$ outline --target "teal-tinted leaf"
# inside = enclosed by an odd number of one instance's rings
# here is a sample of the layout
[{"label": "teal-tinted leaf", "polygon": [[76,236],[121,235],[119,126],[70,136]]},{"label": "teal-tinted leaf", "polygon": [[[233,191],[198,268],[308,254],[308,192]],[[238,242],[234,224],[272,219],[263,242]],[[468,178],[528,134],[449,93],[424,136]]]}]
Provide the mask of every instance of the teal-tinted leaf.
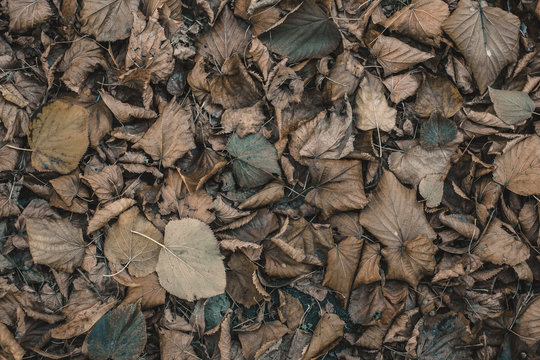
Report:
[{"label": "teal-tinted leaf", "polygon": [[209,298],[205,304],[204,309],[205,332],[215,328],[217,326],[218,326],[230,307],[231,307],[230,301],[226,294],[222,294]]},{"label": "teal-tinted leaf", "polygon": [[489,94],[494,106],[495,112],[499,118],[509,125],[516,125],[530,118],[536,106],[534,102],[526,92],[521,91],[498,90],[489,87]]},{"label": "teal-tinted leaf", "polygon": [[429,150],[430,149],[438,148],[450,142],[455,139],[457,132],[457,127],[452,121],[443,117],[437,112],[433,112],[429,120],[424,122],[421,126],[420,131],[420,140],[422,147]]},{"label": "teal-tinted leaf", "polygon": [[145,320],[139,307],[132,304],[127,305],[122,305],[111,311],[101,318],[91,331],[88,337],[88,355],[91,360],[106,360],[110,359],[119,360],[133,360],[137,359],[144,349],[147,339],[145,324]]},{"label": "teal-tinted leaf", "polygon": [[270,50],[281,55],[289,57],[289,62],[295,62],[309,58],[314,58],[326,56],[337,48],[340,43],[341,37],[337,26],[323,11],[313,0],[306,0],[296,9],[291,12],[274,27],[266,32],[260,35],[259,38]]},{"label": "teal-tinted leaf", "polygon": [[233,163],[233,172],[238,184],[242,187],[254,187],[263,185],[274,178],[273,174],[282,174],[277,160],[278,156],[275,147],[262,135],[259,133],[240,138],[236,133],[231,138],[227,146],[227,151],[236,158]]}]

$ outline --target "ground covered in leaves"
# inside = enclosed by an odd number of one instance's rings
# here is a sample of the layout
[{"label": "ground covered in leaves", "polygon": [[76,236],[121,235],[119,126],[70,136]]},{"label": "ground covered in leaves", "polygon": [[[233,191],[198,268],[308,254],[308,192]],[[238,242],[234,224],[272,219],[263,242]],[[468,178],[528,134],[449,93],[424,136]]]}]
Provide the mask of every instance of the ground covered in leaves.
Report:
[{"label": "ground covered in leaves", "polygon": [[538,359],[540,355],[540,218],[540,115],[534,111],[540,103],[540,54],[537,47],[540,7],[536,1],[408,0],[1,0],[0,9],[0,359],[305,359]]}]

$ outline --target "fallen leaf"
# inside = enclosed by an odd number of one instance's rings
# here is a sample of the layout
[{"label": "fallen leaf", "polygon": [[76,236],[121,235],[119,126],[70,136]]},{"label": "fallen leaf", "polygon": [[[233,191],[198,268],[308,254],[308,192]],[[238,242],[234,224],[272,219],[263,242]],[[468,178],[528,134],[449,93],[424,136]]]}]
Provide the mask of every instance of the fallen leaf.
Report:
[{"label": "fallen leaf", "polygon": [[535,344],[540,338],[540,329],[539,325],[540,317],[540,298],[536,297],[535,299],[530,302],[525,310],[520,315],[515,324],[514,330],[523,341],[530,345]]},{"label": "fallen leaf", "polygon": [[100,66],[106,69],[107,65],[101,46],[96,42],[87,38],[79,38],[72,42],[71,46],[65,53],[61,62],[58,67],[58,70],[63,72],[61,79],[72,91],[79,93],[89,74],[95,70]]},{"label": "fallen leaf", "polygon": [[125,265],[132,276],[141,277],[148,275],[154,271],[158,258],[160,248],[158,244],[162,244],[162,235],[158,229],[140,213],[137,207],[134,206],[121,214],[118,219],[108,230],[104,245],[104,253],[108,260],[113,263]]},{"label": "fallen leaf", "polygon": [[261,207],[272,204],[282,199],[285,195],[284,185],[279,182],[273,182],[268,184],[259,192],[252,196],[248,198],[238,206],[238,209],[247,209]]},{"label": "fallen leaf", "polygon": [[11,0],[7,2],[7,11],[9,15],[9,29],[12,31],[21,33],[31,29],[36,26],[48,20],[53,14],[53,13],[48,2],[44,0],[33,1],[31,0]]},{"label": "fallen leaf", "polygon": [[468,0],[462,0],[449,18],[444,21],[443,29],[455,43],[471,68],[481,94],[485,92],[488,86],[494,82],[503,68],[508,64],[516,61],[519,48],[519,36],[520,20],[513,14],[496,7],[491,7],[484,3],[479,3]]},{"label": "fallen leaf", "polygon": [[158,161],[166,167],[172,167],[176,161],[182,157],[189,151],[195,148],[192,119],[191,111],[183,109],[174,97],[165,107],[160,116],[137,143],[135,143],[134,148],[142,149],[156,161]]},{"label": "fallen leaf", "polygon": [[280,305],[278,309],[278,312],[280,319],[283,323],[287,323],[287,325],[290,330],[294,330],[302,324],[304,316],[304,310],[301,301],[297,298],[281,290],[278,290],[279,292]]},{"label": "fallen leaf", "polygon": [[162,359],[179,360],[195,360],[200,358],[195,355],[195,351],[191,344],[193,339],[193,335],[182,332],[160,328],[159,330],[160,352]]},{"label": "fallen leaf", "polygon": [[494,161],[496,168],[493,174],[494,181],[504,186],[514,193],[525,196],[540,194],[540,181],[538,181],[540,174],[540,136],[533,135],[518,143],[501,155],[497,156]]},{"label": "fallen leaf", "polygon": [[115,280],[128,287],[126,295],[121,304],[135,304],[140,300],[142,309],[148,309],[165,304],[166,293],[165,289],[161,287],[156,273],[153,273],[144,277],[136,278],[127,277],[129,281],[123,281],[120,276],[116,276]]},{"label": "fallen leaf", "polygon": [[139,0],[83,0],[82,7],[80,12],[81,26],[81,32],[95,36],[97,41],[114,41],[126,39],[129,35],[133,24],[133,18],[132,13],[137,11]]},{"label": "fallen leaf", "polygon": [[304,86],[304,81],[298,76],[294,70],[285,65],[286,61],[285,59],[273,68],[268,77],[266,88],[266,97],[275,108],[284,109],[292,104],[300,102],[303,94]]},{"label": "fallen leaf", "polygon": [[352,55],[350,51],[345,51],[336,57],[336,62],[331,69],[323,86],[323,95],[327,100],[332,102],[343,99],[346,95],[352,95],[359,85],[361,76],[364,74],[364,66]]},{"label": "fallen leaf", "polygon": [[191,301],[197,298],[206,298],[223,293],[226,285],[225,268],[222,261],[217,241],[210,227],[204,223],[195,219],[186,218],[181,220],[174,220],[169,222],[165,229],[164,245],[161,250],[156,268],[160,283],[166,290],[177,297]]},{"label": "fallen leaf", "polygon": [[122,360],[133,360],[137,359],[144,349],[147,339],[145,320],[140,308],[131,304],[129,305],[121,305],[103,316],[97,323],[90,332],[87,339],[88,347],[88,355],[91,360],[105,360],[109,359]]},{"label": "fallen leaf", "polygon": [[179,200],[177,206],[178,213],[181,218],[187,217],[192,218],[199,220],[208,224],[212,223],[215,219],[215,215],[212,211],[214,207],[212,199],[205,191],[200,191],[198,192],[190,193],[186,195],[183,199]]},{"label": "fallen leaf", "polygon": [[314,189],[309,191],[305,197],[306,202],[321,209],[323,217],[327,218],[336,212],[362,209],[367,203],[362,180],[362,165],[360,161],[350,160],[308,160],[308,164],[311,177],[316,185]]},{"label": "fallen leaf", "polygon": [[62,174],[67,174],[77,167],[81,158],[86,151],[89,144],[88,135],[88,111],[79,105],[74,105],[58,100],[45,106],[41,110],[33,119],[29,126],[28,141],[32,150],[32,165],[39,171],[56,171]]},{"label": "fallen leaf", "polygon": [[296,8],[283,18],[272,28],[259,36],[259,39],[272,51],[281,55],[289,58],[289,62],[297,62],[309,58],[319,58],[327,55],[336,49],[342,40],[337,25],[323,11],[315,1],[308,0],[303,2]]},{"label": "fallen leaf", "polygon": [[362,284],[368,284],[382,280],[380,272],[380,263],[381,257],[380,244],[376,243],[365,243],[363,247],[362,253],[358,267],[358,270],[352,286],[353,289],[356,288]]},{"label": "fallen leaf", "polygon": [[[456,139],[457,133],[457,127],[454,122],[444,117],[438,112],[433,112],[428,120],[423,122],[420,127],[420,143],[422,147],[427,150],[435,150],[440,149],[451,143]],[[460,136],[459,140],[461,140]]]},{"label": "fallen leaf", "polygon": [[437,249],[432,242],[437,236],[427,221],[424,213],[422,204],[416,201],[416,192],[403,186],[391,172],[385,170],[375,191],[369,199],[369,204],[362,212],[360,216],[360,223],[378,239],[386,247],[381,251],[388,264],[388,278],[407,281],[411,286],[416,287],[423,274],[432,274],[436,264],[434,255]]},{"label": "fallen leaf", "polygon": [[345,326],[345,322],[340,319],[338,315],[326,313],[322,316],[315,329],[310,343],[302,357],[303,360],[314,359],[334,348],[343,336]]},{"label": "fallen leaf", "polygon": [[464,102],[463,98],[456,87],[452,83],[450,80],[442,77],[438,77],[427,74],[425,76],[421,86],[418,91],[415,106],[415,110],[418,116],[428,118],[432,115],[433,112],[440,112],[444,118],[449,118],[456,114],[455,113],[459,111]]},{"label": "fallen leaf", "polygon": [[191,167],[180,170],[180,175],[190,193],[196,192],[202,189],[204,184],[220,171],[227,163],[226,159],[213,150],[207,147],[200,154],[197,158],[191,165]]},{"label": "fallen leaf", "polygon": [[60,219],[25,217],[30,250],[34,263],[47,265],[56,270],[72,273],[82,262],[85,250],[86,244],[82,236],[82,230],[72,225],[69,219],[62,218]]},{"label": "fallen leaf", "polygon": [[284,336],[288,331],[287,327],[277,321],[267,322],[258,329],[254,331],[239,333],[238,337],[242,345],[242,353],[247,360],[259,359],[261,355]]},{"label": "fallen leaf", "polygon": [[248,107],[237,109],[228,109],[224,111],[221,120],[221,124],[223,128],[223,131],[228,133],[235,132],[241,137],[244,137],[248,135],[258,133],[267,119],[263,111],[263,103],[258,101],[255,105]]},{"label": "fallen leaf", "polygon": [[112,202],[108,203],[102,208],[98,208],[91,219],[88,224],[87,230],[87,234],[90,234],[95,231],[101,228],[111,220],[119,215],[131,207],[136,204],[135,200],[126,198],[122,198]]},{"label": "fallen leaf", "polygon": [[9,330],[7,326],[0,322],[0,345],[2,349],[12,356],[14,360],[22,360],[25,353],[25,351],[17,341],[13,335]]},{"label": "fallen leaf", "polygon": [[277,152],[275,148],[262,134],[258,133],[241,138],[236,134],[232,135],[227,145],[227,151],[235,158],[233,162],[233,172],[239,185],[243,187],[254,187],[262,185],[274,178],[274,174],[281,175],[281,170],[277,161]]},{"label": "fallen leaf", "polygon": [[85,333],[92,329],[93,326],[108,312],[116,305],[117,301],[112,301],[104,303],[97,302],[92,306],[76,313],[69,321],[62,325],[51,330],[50,335],[56,339],[70,339]]},{"label": "fallen leaf", "polygon": [[121,102],[102,90],[101,89],[99,93],[103,101],[121,124],[129,123],[135,118],[152,119],[158,116],[153,110],[149,110],[141,107]]},{"label": "fallen leaf", "polygon": [[382,82],[390,92],[390,98],[392,102],[397,103],[401,102],[409,97],[415,95],[420,85],[420,81],[419,77],[412,72],[408,72],[404,74],[400,74],[389,77]]},{"label": "fallen leaf", "polygon": [[17,216],[21,213],[18,205],[16,197],[12,195],[14,195],[15,184],[0,184],[0,218],[6,218],[12,216]]},{"label": "fallen leaf", "polygon": [[261,293],[258,289],[255,282],[259,282],[257,275],[257,266],[244,255],[240,253],[233,253],[227,263],[227,280],[226,291],[233,301],[243,305],[248,308],[261,302],[268,294]]},{"label": "fallen leaf", "polygon": [[488,87],[490,98],[494,105],[495,112],[499,118],[509,125],[518,125],[531,117],[536,107],[535,103],[534,103],[526,92],[522,91],[498,90],[490,87]]},{"label": "fallen leaf", "polygon": [[99,172],[92,173],[81,177],[89,184],[100,201],[105,201],[117,198],[121,193],[124,186],[124,182],[121,169],[118,165],[110,165],[105,167]]},{"label": "fallen leaf", "polygon": [[389,106],[384,93],[384,88],[382,83],[376,76],[367,73],[361,83],[355,99],[354,115],[356,116],[356,125],[358,129],[365,131],[375,129],[382,131],[389,132],[395,127],[397,110]]}]

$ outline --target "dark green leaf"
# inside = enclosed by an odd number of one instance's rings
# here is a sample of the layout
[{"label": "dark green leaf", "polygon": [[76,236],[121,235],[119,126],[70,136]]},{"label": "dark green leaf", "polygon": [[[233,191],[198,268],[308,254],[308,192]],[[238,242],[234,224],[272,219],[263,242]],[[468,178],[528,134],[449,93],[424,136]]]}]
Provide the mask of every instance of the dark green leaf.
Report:
[{"label": "dark green leaf", "polygon": [[221,294],[216,296],[209,298],[205,304],[204,309],[205,332],[215,328],[221,321],[227,312],[231,305],[230,301],[226,294]]},{"label": "dark green leaf", "polygon": [[420,142],[422,147],[429,150],[440,147],[452,141],[456,137],[457,131],[456,125],[450,120],[443,117],[437,112],[433,112],[429,120],[424,122],[421,126],[420,131]]},{"label": "dark green leaf", "polygon": [[145,320],[140,310],[140,307],[133,304],[122,305],[111,311],[101,318],[91,331],[88,337],[88,355],[91,360],[106,360],[110,359],[119,360],[133,360],[137,359],[144,349],[147,339],[145,324]]},{"label": "dark green leaf", "polygon": [[326,56],[337,48],[340,43],[341,36],[337,26],[323,11],[313,0],[306,0],[295,10],[290,13],[276,26],[259,36],[259,39],[272,51],[281,55],[289,57],[289,62],[295,62],[309,58],[314,58]]}]

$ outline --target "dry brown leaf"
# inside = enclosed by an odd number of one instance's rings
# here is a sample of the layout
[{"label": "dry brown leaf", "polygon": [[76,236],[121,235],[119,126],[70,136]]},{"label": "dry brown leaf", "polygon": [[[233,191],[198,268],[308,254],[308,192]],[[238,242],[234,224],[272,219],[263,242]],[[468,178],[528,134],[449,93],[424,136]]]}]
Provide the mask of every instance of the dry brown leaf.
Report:
[{"label": "dry brown leaf", "polygon": [[57,219],[25,217],[30,250],[34,263],[47,265],[56,270],[72,273],[82,262],[86,245],[82,235],[82,230],[72,225],[68,218]]},{"label": "dry brown leaf", "polygon": [[377,129],[381,131],[390,132],[395,126],[397,112],[394,108],[390,107],[384,93],[384,88],[382,82],[376,77],[367,72],[361,83],[355,99],[354,113],[356,117],[356,126],[361,130],[368,130]]},{"label": "dry brown leaf", "polygon": [[117,301],[111,301],[104,303],[96,303],[92,306],[76,313],[74,317],[70,318],[68,322],[58,327],[51,330],[50,335],[56,339],[69,339],[86,333],[108,312],[116,306]]},{"label": "dry brown leaf", "polygon": [[133,147],[137,149],[142,149],[156,161],[158,161],[166,167],[172,167],[176,161],[182,157],[190,150],[195,148],[192,119],[191,111],[182,108],[174,97],[165,107],[162,113],[141,139]]},{"label": "dry brown leaf", "polygon": [[270,56],[270,53],[264,44],[257,38],[253,38],[251,44],[249,52],[257,66],[261,72],[264,80],[267,80],[268,74],[270,70],[274,64]]},{"label": "dry brown leaf", "polygon": [[311,177],[316,185],[314,189],[308,192],[305,198],[306,202],[321,209],[323,217],[326,218],[337,212],[361,209],[367,204],[367,199],[364,192],[362,177],[362,165],[360,161],[350,160],[308,160],[308,164]]},{"label": "dry brown leaf", "polygon": [[524,312],[520,314],[519,318],[517,319],[514,331],[519,335],[520,339],[530,345],[536,344],[539,339],[540,341],[540,297],[536,297],[533,301],[530,302]]},{"label": "dry brown leaf", "polygon": [[418,91],[415,106],[416,113],[421,117],[429,118],[433,112],[440,112],[444,117],[449,118],[459,111],[464,102],[463,98],[456,87],[448,79],[427,74],[424,79],[420,88]]},{"label": "dry brown leaf", "polygon": [[460,234],[468,239],[476,240],[480,235],[481,231],[475,224],[475,219],[472,217],[460,214],[446,214],[443,212],[439,214],[439,219],[441,223],[453,229]]},{"label": "dry brown leaf", "polygon": [[360,216],[360,223],[375,236],[386,247],[381,251],[388,264],[388,278],[404,280],[414,287],[416,287],[423,274],[432,274],[436,265],[434,255],[437,249],[432,242],[437,236],[427,221],[424,213],[422,204],[416,201],[416,192],[403,186],[391,172],[385,170],[375,191],[370,197],[368,206],[362,212]]},{"label": "dry brown leaf", "polygon": [[89,114],[87,110],[81,106],[68,103],[61,100],[58,100],[43,107],[30,124],[29,129],[28,140],[29,144],[32,149],[32,165],[39,171],[56,171],[63,174],[67,174],[77,167],[81,158],[86,151],[89,144],[88,135],[88,122]]},{"label": "dry brown leaf", "polygon": [[304,88],[304,81],[298,76],[294,70],[286,66],[287,59],[284,59],[272,69],[268,77],[268,80],[266,86],[266,96],[267,98],[275,108],[283,109],[293,104],[300,102],[301,100]]},{"label": "dry brown leaf", "polygon": [[16,196],[14,196],[15,184],[7,184],[3,183],[5,184],[0,184],[0,218],[5,218],[11,216],[17,216],[21,213],[18,205]]},{"label": "dry brown leaf", "polygon": [[403,7],[400,11],[396,12],[389,18],[382,22],[381,25],[394,31],[430,45],[439,46],[442,38],[442,24],[449,15],[448,5],[443,0],[414,0],[407,6]]},{"label": "dry brown leaf", "polygon": [[107,201],[118,197],[121,193],[124,186],[124,182],[121,169],[118,165],[110,165],[105,167],[99,172],[95,172],[81,177],[89,184],[100,201]]},{"label": "dry brown leaf", "polygon": [[204,191],[197,191],[199,192],[191,193],[187,194],[184,198],[178,201],[178,213],[181,218],[187,217],[197,219],[208,224],[212,223],[215,219],[215,214],[211,211],[214,209],[214,205],[211,196]]},{"label": "dry brown leaf", "polygon": [[490,223],[487,229],[474,249],[473,254],[477,255],[484,261],[488,261],[498,265],[506,264],[513,266],[523,262],[529,258],[530,254],[528,246],[520,240],[520,237],[515,233],[511,227],[495,217]]},{"label": "dry brown leaf", "polygon": [[263,246],[249,242],[243,241],[236,239],[229,239],[225,238],[227,239],[222,239],[219,243],[220,249],[224,250],[228,250],[233,252],[240,251],[245,255],[252,261],[256,262],[255,261],[259,260],[262,254]]},{"label": "dry brown leaf", "polygon": [[411,71],[404,74],[400,74],[393,76],[389,77],[382,82],[390,92],[390,98],[392,102],[397,103],[401,102],[409,97],[415,95],[420,85],[420,80],[418,76]]},{"label": "dry brown leaf", "polygon": [[279,182],[273,182],[266,185],[262,190],[248,198],[237,207],[242,210],[248,208],[246,209],[261,207],[272,204],[278,201],[283,198],[285,194],[284,187],[283,183]]},{"label": "dry brown leaf", "polygon": [[247,360],[253,360],[258,359],[267,350],[284,336],[288,331],[287,327],[277,321],[269,322],[264,324],[258,329],[254,331],[238,333],[239,339],[242,345],[242,353]]},{"label": "dry brown leaf", "polygon": [[[17,341],[13,335],[9,330],[7,326],[0,322],[0,347],[10,355],[12,356],[14,360],[22,360],[25,353],[25,351]],[[0,355],[0,356],[5,357],[1,355]]]},{"label": "dry brown leaf", "polygon": [[383,68],[385,75],[389,75],[406,69],[411,66],[428,60],[434,57],[434,55],[421,51],[395,38],[382,35],[378,35],[377,38],[370,49],[371,53],[376,57],[378,62]]},{"label": "dry brown leaf", "polygon": [[345,326],[345,322],[340,319],[338,315],[326,313],[322,316],[315,329],[311,340],[306,352],[302,355],[302,360],[316,359],[336,346],[343,336]]},{"label": "dry brown leaf", "polygon": [[[126,295],[121,304],[134,303],[140,301],[143,309],[151,308],[165,304],[166,291],[160,284],[156,273],[152,273],[144,277],[136,278],[128,278],[129,281],[125,281],[119,276],[115,277],[115,280],[128,287]],[[127,273],[122,273],[121,275],[126,274],[127,277]]]},{"label": "dry brown leaf", "polygon": [[462,0],[449,18],[444,21],[443,28],[457,46],[471,68],[481,93],[485,92],[488,86],[494,82],[503,68],[507,65],[517,60],[519,45],[518,41],[520,24],[518,17],[509,12],[499,8],[488,6],[486,2],[474,2],[470,0]]},{"label": "dry brown leaf", "polygon": [[211,57],[215,65],[219,67],[223,65],[228,58],[235,54],[243,55],[251,37],[249,31],[244,30],[238,23],[233,14],[226,5],[222,11],[218,20],[210,31],[205,34],[199,39],[200,43],[199,50],[200,54],[206,57]]},{"label": "dry brown leaf", "polygon": [[328,219],[329,224],[333,227],[337,228],[338,234],[334,235],[337,240],[342,240],[348,237],[352,237],[361,238],[363,234],[363,229],[359,222],[359,214],[355,212],[343,212],[335,215]]},{"label": "dry brown leaf", "polygon": [[95,231],[100,229],[111,220],[119,215],[129,208],[136,204],[135,200],[126,198],[122,198],[112,202],[108,203],[102,208],[98,208],[91,219],[88,224],[87,230],[87,234],[90,234]]},{"label": "dry brown leaf", "polygon": [[330,288],[336,291],[339,296],[343,301],[346,307],[358,264],[360,260],[360,257],[364,240],[353,237],[349,237],[336,244],[328,253],[328,262],[324,279],[322,285]]},{"label": "dry brown leaf", "polygon": [[107,63],[103,54],[102,47],[96,42],[87,38],[79,38],[72,42],[71,46],[65,53],[61,62],[58,67],[59,71],[63,72],[61,79],[72,91],[79,93],[89,74],[99,67],[107,68]]},{"label": "dry brown leaf", "polygon": [[287,327],[291,330],[295,330],[297,328],[302,324],[304,317],[304,310],[302,304],[299,299],[279,289],[279,294],[280,304],[278,308],[278,314],[280,319],[283,323],[287,323]]},{"label": "dry brown leaf", "polygon": [[121,102],[109,94],[102,90],[100,90],[99,93],[103,101],[114,115],[119,122],[123,124],[132,122],[131,121],[135,118],[152,119],[158,116],[153,110],[150,110],[137,106]]},{"label": "dry brown leaf", "polygon": [[3,136],[6,132],[0,130],[0,172],[9,171],[14,170],[17,165],[19,158],[19,151],[7,146],[8,145],[20,147],[18,143],[10,143],[3,140],[4,136]]},{"label": "dry brown leaf", "polygon": [[173,53],[173,48],[170,42],[167,38],[164,30],[158,22],[158,18],[151,16],[146,22],[144,18],[134,12],[133,17],[133,29],[132,27],[125,63],[126,69],[132,68],[143,69],[149,72],[153,81],[160,81],[167,80],[174,68]]},{"label": "dry brown leaf", "polygon": [[227,280],[226,291],[232,300],[243,305],[248,308],[259,303],[266,297],[265,294],[261,293],[254,282],[255,278],[258,282],[257,275],[257,266],[247,258],[244,254],[238,253],[233,253],[227,263],[228,270],[227,273]]},{"label": "dry brown leaf", "polygon": [[353,56],[350,51],[345,51],[336,57],[336,61],[329,73],[323,88],[323,95],[327,100],[332,102],[343,99],[347,95],[352,95],[357,88],[360,82],[360,79],[364,72],[364,68],[360,62]]},{"label": "dry brown leaf", "polygon": [[84,0],[82,3],[82,8],[80,12],[81,25],[81,31],[87,34],[95,36],[97,41],[113,41],[125,39],[129,36],[133,23],[133,13],[137,11],[139,0]]},{"label": "dry brown leaf", "polygon": [[46,0],[39,0],[35,1],[31,0],[9,0],[7,3],[7,11],[9,14],[9,30],[16,32],[25,32],[42,23],[48,20],[53,14],[49,4]]},{"label": "dry brown leaf", "polygon": [[163,236],[160,231],[155,228],[153,224],[142,215],[136,206],[134,206],[120,215],[117,222],[112,225],[108,230],[104,245],[104,253],[108,260],[113,263],[125,265],[132,276],[141,277],[148,275],[154,271],[157,262],[160,249],[157,243],[162,243]]},{"label": "dry brown leaf", "polygon": [[160,214],[165,215],[178,211],[178,200],[184,197],[186,193],[186,188],[179,171],[175,169],[169,169],[163,185],[161,189],[161,193],[162,201],[158,205]]},{"label": "dry brown leaf", "polygon": [[3,122],[4,126],[7,130],[3,138],[4,141],[9,141],[13,140],[13,137],[18,135],[22,133],[26,133],[28,128],[29,121],[29,117],[27,112],[13,104],[9,102],[0,96],[0,119]]},{"label": "dry brown leaf", "polygon": [[513,192],[517,194],[525,196],[537,194],[540,194],[540,160],[540,137],[537,135],[533,135],[518,143],[501,155],[495,158],[494,163],[497,167],[493,174],[493,179]]},{"label": "dry brown leaf", "polygon": [[191,343],[193,339],[193,335],[182,332],[160,328],[159,330],[160,348],[161,359],[180,360],[195,360],[199,359]]},{"label": "dry brown leaf", "polygon": [[263,111],[263,102],[257,102],[254,106],[237,109],[228,109],[224,111],[221,119],[221,123],[224,132],[228,133],[235,132],[241,137],[242,137],[259,132],[266,120],[266,117]]},{"label": "dry brown leaf", "polygon": [[226,159],[210,148],[206,147],[199,155],[189,168],[182,169],[179,173],[189,192],[192,193],[196,192],[202,189],[204,184],[221,170],[227,163]]},{"label": "dry brown leaf", "polygon": [[301,263],[296,261],[284,252],[272,242],[269,246],[265,244],[264,253],[265,265],[264,270],[268,275],[280,278],[288,278],[306,274],[312,271],[314,266],[309,264]]},{"label": "dry brown leaf", "polygon": [[380,270],[381,269],[380,264],[381,256],[380,245],[376,243],[364,243],[363,249],[358,268],[358,271],[354,280],[352,288],[355,288],[362,284],[368,284],[382,280]]}]

